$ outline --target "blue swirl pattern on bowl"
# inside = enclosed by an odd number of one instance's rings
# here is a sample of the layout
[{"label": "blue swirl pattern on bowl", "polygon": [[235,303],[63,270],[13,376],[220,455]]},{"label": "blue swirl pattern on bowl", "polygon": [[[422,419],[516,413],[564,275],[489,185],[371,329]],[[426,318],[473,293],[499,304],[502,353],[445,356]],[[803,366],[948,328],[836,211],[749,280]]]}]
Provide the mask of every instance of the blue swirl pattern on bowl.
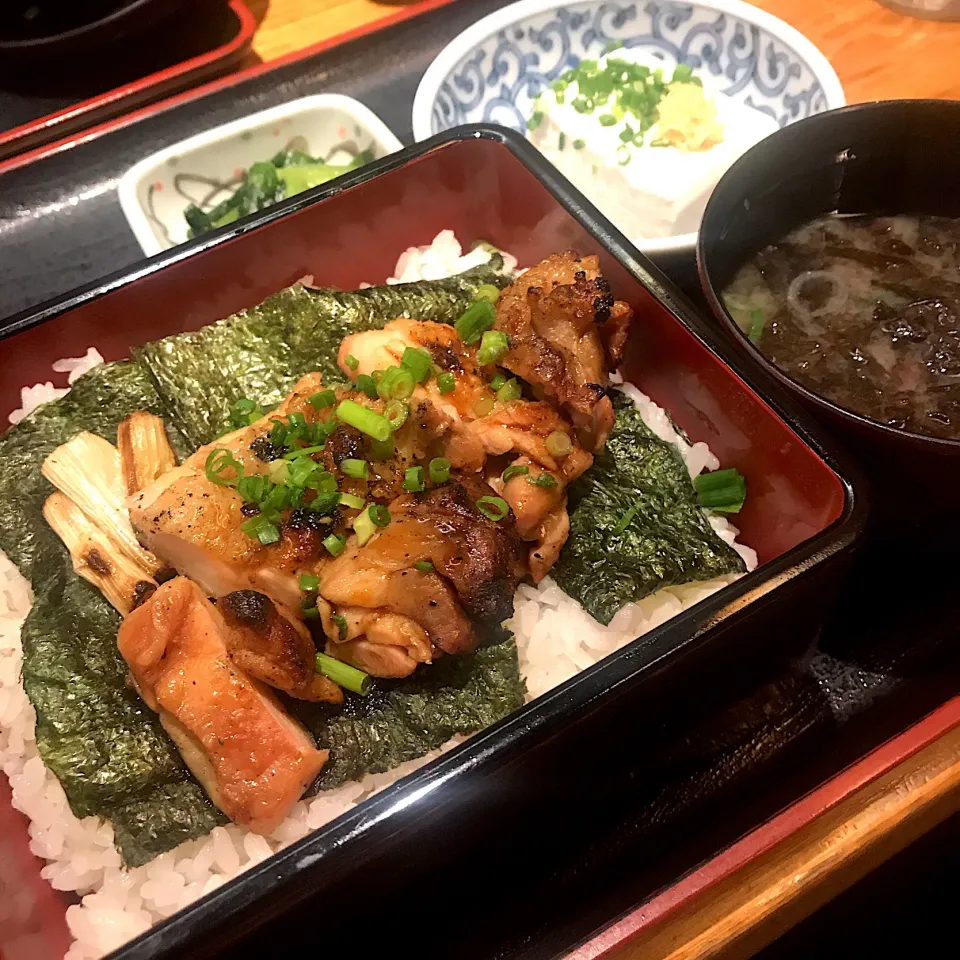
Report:
[{"label": "blue swirl pattern on bowl", "polygon": [[583,58],[599,59],[611,43],[645,50],[664,61],[665,72],[680,62],[714,75],[722,92],[774,118],[782,126],[828,109],[827,98],[814,70],[791,47],[748,20],[698,4],[650,0],[646,3],[597,1],[567,4],[529,17],[485,39],[447,74],[439,87],[432,111],[432,133],[439,133],[462,123],[494,122],[523,132],[532,102],[540,91]]}]

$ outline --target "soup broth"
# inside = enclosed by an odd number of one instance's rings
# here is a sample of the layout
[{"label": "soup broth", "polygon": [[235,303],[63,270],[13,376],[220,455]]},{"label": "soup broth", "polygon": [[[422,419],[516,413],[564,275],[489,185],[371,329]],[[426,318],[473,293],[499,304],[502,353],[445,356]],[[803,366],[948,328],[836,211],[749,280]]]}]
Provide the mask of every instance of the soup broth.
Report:
[{"label": "soup broth", "polygon": [[740,270],[722,296],[729,312],[761,352],[785,373],[815,393],[847,409],[902,430],[960,440],[960,219],[920,216],[875,217],[827,215],[806,224],[760,252]]}]

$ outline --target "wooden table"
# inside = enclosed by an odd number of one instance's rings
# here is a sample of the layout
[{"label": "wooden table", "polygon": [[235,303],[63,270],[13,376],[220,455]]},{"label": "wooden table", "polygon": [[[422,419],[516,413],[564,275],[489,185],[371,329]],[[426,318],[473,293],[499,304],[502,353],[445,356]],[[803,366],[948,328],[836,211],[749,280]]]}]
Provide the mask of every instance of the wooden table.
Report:
[{"label": "wooden table", "polygon": [[[700,960],[707,957],[747,957],[960,807],[960,702],[958,698],[807,797],[666,892],[644,904],[570,956],[569,960]],[[871,0],[753,0],[758,5],[799,29],[821,49],[837,70],[849,102],[906,97],[960,98],[960,24],[906,18]],[[251,59],[269,62],[341,33],[387,18],[408,4],[367,0],[247,0],[260,21]]]},{"label": "wooden table", "polygon": [[[960,23],[945,23],[904,17],[880,5],[876,0],[753,0],[755,5],[778,16],[805,34],[832,62],[845,89],[848,102],[905,97],[960,98]],[[253,45],[253,57],[268,62],[328,38],[390,16],[405,7],[416,6],[412,0],[246,0],[260,23]]]}]

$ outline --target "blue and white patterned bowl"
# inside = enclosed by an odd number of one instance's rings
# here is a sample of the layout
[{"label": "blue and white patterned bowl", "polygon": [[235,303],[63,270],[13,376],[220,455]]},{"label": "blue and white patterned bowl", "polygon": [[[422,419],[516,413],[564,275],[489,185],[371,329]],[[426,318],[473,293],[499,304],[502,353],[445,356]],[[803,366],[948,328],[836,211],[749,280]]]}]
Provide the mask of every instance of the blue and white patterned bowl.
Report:
[{"label": "blue and white patterned bowl", "polygon": [[[823,54],[803,35],[779,19],[740,0],[701,0],[697,2],[593,0],[560,4],[551,0],[521,0],[483,19],[457,37],[436,57],[419,85],[413,108],[413,132],[417,141],[464,123],[490,121],[524,132],[533,100],[543,88],[585,57],[598,58],[613,40],[663,59],[667,71],[680,62],[710,73],[721,92],[776,119],[780,127],[845,104],[841,82]],[[643,251],[654,254],[694,248],[695,233],[642,243]]]}]

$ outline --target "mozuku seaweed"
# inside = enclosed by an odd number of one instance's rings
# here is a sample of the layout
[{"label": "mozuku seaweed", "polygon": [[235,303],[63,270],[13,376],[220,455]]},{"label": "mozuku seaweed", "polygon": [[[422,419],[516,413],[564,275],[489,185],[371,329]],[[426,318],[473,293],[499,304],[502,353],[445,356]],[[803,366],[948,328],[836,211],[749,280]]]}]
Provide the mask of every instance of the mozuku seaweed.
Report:
[{"label": "mozuku seaweed", "polygon": [[737,553],[714,532],[697,501],[696,492],[682,459],[673,444],[661,440],[645,425],[639,412],[622,392],[612,392],[617,421],[604,449],[591,467],[570,490],[570,534],[552,574],[562,589],[579,601],[594,618],[607,625],[619,609],[664,587],[744,571],[744,563]]},{"label": "mozuku seaweed", "polygon": [[227,425],[231,406],[240,398],[249,398],[265,406],[280,402],[301,375],[318,370],[327,384],[345,380],[335,361],[340,343],[349,334],[380,328],[399,316],[453,323],[473,300],[481,284],[505,285],[509,280],[501,273],[502,261],[497,257],[489,263],[448,279],[373,287],[351,292],[312,288],[297,284],[274,295],[261,304],[192,333],[178,334],[134,349],[134,356],[151,374],[164,401],[167,416],[195,447],[213,441]]}]

